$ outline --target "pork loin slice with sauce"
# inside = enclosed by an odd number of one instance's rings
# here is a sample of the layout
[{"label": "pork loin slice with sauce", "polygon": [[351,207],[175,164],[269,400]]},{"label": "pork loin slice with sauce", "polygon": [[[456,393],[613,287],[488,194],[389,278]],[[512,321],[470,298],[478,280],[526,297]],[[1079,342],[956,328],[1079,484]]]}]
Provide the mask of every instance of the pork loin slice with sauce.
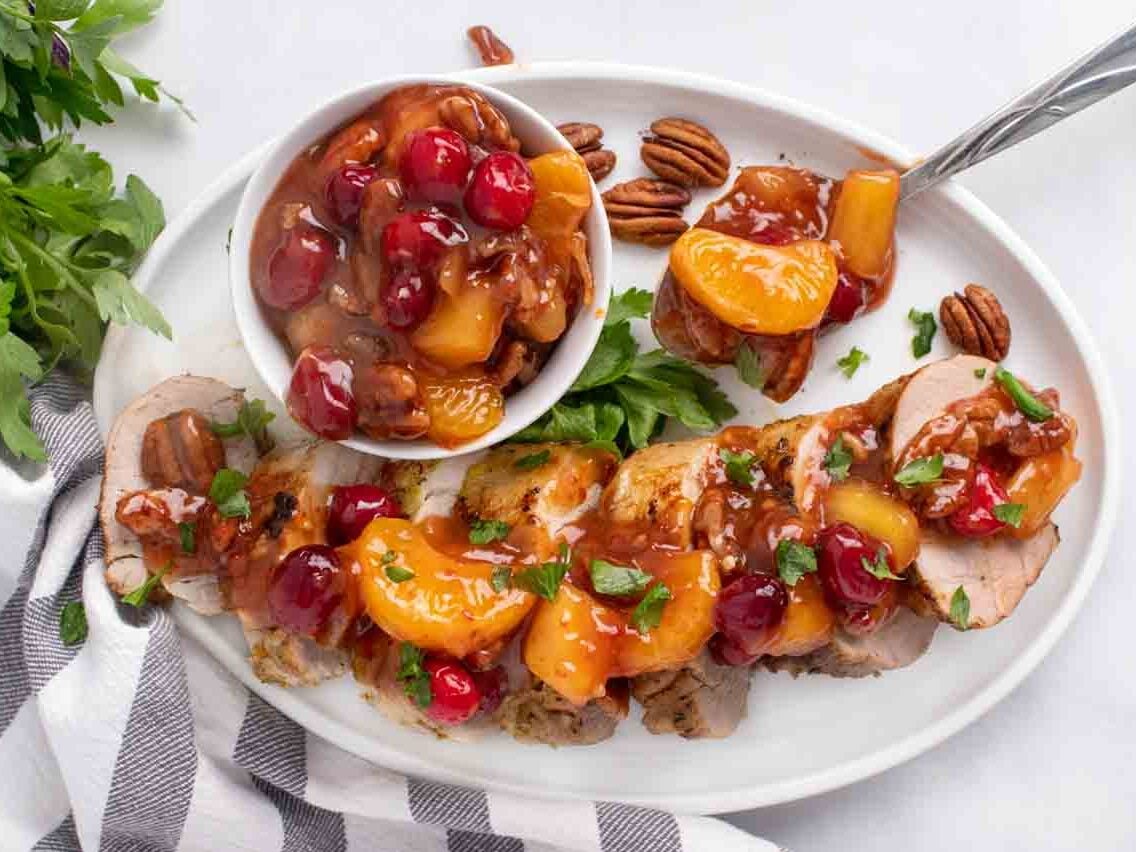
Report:
[{"label": "pork loin slice with sauce", "polygon": [[692,526],[694,510],[711,477],[717,454],[717,445],[715,439],[697,439],[686,441],[651,445],[635,453],[620,464],[613,478],[602,493],[602,508],[610,523],[649,524],[677,546],[690,547],[693,539]]},{"label": "pork loin slice with sauce", "polygon": [[[970,600],[969,628],[989,627],[1009,616],[1038,576],[1059,542],[1056,525],[1048,523],[1030,538],[1021,540],[1001,534],[988,539],[971,539],[941,533],[925,526],[921,531],[920,552],[912,568],[912,578],[925,599],[924,613],[952,624],[950,602],[960,585]],[[967,355],[959,355],[927,366],[913,375],[897,401],[889,438],[889,451],[892,459],[898,459],[927,422],[942,414],[955,402],[975,396],[991,385],[997,364],[984,358]]]},{"label": "pork loin slice with sauce", "polygon": [[[125,494],[146,489],[154,485],[144,474],[143,445],[148,435],[153,441],[152,423],[180,412],[194,411],[207,421],[233,422],[244,399],[244,393],[214,379],[183,375],[162,382],[132,402],[116,419],[107,440],[106,460],[99,504],[99,520],[105,541],[106,583],[116,595],[124,595],[143,584],[148,573],[143,560],[141,542],[131,530],[117,521],[115,515],[118,502]],[[162,582],[167,591],[202,614],[211,615],[221,612],[222,602],[216,576],[212,574],[196,574],[188,577],[164,576]],[[243,436],[224,441],[224,464],[248,474],[257,461],[257,448],[250,438]],[[186,471],[186,481],[192,481],[195,473]]]},{"label": "pork loin slice with sauce", "polygon": [[643,723],[652,734],[676,733],[685,738],[722,738],[731,735],[745,715],[752,670],[750,666],[728,666],[718,664],[705,647],[696,658],[680,668],[641,675],[633,679],[631,685],[632,695],[644,707]]},{"label": "pork loin slice with sauce", "polygon": [[621,720],[626,718],[628,710],[628,692],[624,681],[609,681],[606,695],[580,707],[558,693],[546,684],[529,675],[525,683],[505,697],[496,715],[501,727],[519,741],[557,746],[592,745],[610,738]]},{"label": "pork loin slice with sauce", "polygon": [[862,677],[908,666],[928,651],[939,622],[931,618],[925,618],[905,608],[900,608],[889,622],[871,634],[860,636],[838,629],[829,645],[803,656],[767,657],[762,662],[770,671],[788,671],[795,676],[802,673],[817,673],[840,677]]},{"label": "pork loin slice with sauce", "polygon": [[1009,616],[1041,573],[1048,559],[1056,549],[1060,540],[1056,524],[1048,523],[1036,533],[1024,541],[1003,534],[985,539],[968,539],[957,536],[947,536],[932,530],[922,531],[920,553],[913,567],[916,586],[927,602],[927,614],[954,625],[951,615],[951,599],[961,585],[969,601],[968,629],[990,627]]}]

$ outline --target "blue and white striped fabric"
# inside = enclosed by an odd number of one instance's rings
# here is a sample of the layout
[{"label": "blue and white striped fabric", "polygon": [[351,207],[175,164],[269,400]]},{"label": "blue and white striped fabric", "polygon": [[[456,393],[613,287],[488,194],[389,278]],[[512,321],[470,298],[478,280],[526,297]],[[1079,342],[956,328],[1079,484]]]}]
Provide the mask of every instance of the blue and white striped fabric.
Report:
[{"label": "blue and white striped fabric", "polygon": [[[32,391],[32,419],[49,450],[50,468],[0,464],[0,540],[7,557],[0,565],[0,841],[3,850],[199,850],[399,852],[547,852],[551,850],[776,852],[776,847],[711,818],[684,817],[611,803],[551,803],[409,779],[363,761],[310,734],[246,690],[191,640],[182,640],[167,613],[157,607],[141,611],[117,603],[102,581],[102,539],[94,524],[103,452],[91,406],[69,380],[54,377]],[[60,611],[68,601],[85,603],[90,635],[82,645],[65,647],[59,637]]]}]

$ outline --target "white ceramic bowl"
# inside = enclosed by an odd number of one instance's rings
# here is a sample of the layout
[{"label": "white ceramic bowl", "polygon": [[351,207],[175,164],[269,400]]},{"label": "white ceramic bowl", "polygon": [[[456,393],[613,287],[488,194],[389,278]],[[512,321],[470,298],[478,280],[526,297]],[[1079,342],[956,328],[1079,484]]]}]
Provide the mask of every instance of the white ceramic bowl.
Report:
[{"label": "white ceramic bowl", "polygon": [[[317,108],[270,145],[242,194],[233,226],[229,264],[230,283],[236,321],[243,343],[259,375],[278,398],[284,400],[290,380],[293,360],[284,342],[270,328],[252,290],[250,270],[250,247],[258,216],[286,169],[302,151],[397,88],[422,83],[465,85],[483,95],[504,113],[527,156],[571,147],[551,123],[525,103],[488,86],[454,78],[405,76],[370,83],[336,97]],[[597,189],[592,185],[592,207],[584,221],[595,284],[594,305],[582,306],[537,378],[530,384],[506,399],[504,418],[498,426],[476,440],[451,450],[424,439],[409,441],[378,441],[359,434],[341,443],[367,453],[391,458],[432,459],[472,452],[507,439],[539,418],[566,392],[581,371],[596,344],[604,322],[593,308],[607,305],[611,289],[610,276],[612,250],[606,215]]]}]

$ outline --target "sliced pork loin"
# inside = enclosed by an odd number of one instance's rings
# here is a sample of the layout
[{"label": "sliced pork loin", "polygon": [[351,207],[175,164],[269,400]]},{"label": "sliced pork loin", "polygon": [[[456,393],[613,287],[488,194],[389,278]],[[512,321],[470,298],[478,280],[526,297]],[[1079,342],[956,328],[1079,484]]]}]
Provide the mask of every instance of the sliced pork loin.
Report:
[{"label": "sliced pork loin", "polygon": [[313,686],[325,680],[341,676],[347,671],[348,656],[340,649],[321,646],[311,639],[276,628],[262,630],[245,630],[245,636],[250,648],[250,663],[254,672],[261,681],[287,687],[300,687]]},{"label": "sliced pork loin", "polygon": [[529,675],[525,682],[505,697],[496,715],[501,727],[521,742],[533,742],[556,746],[589,745],[604,741],[612,736],[619,722],[627,716],[629,702],[626,682],[615,680],[608,682],[606,695],[579,707],[542,682]]},{"label": "sliced pork loin", "polygon": [[[99,520],[105,541],[106,581],[113,592],[122,596],[139,586],[148,578],[140,541],[132,531],[117,521],[115,515],[119,499],[128,493],[150,488],[155,484],[148,481],[143,469],[143,445],[151,423],[182,411],[196,411],[206,420],[233,422],[244,399],[243,393],[213,379],[183,375],[162,382],[135,400],[118,416],[108,436],[105,466],[99,505]],[[210,615],[221,612],[221,597],[215,574],[197,574],[186,578],[171,575],[163,577],[163,585],[169,593],[183,600],[199,612]],[[252,439],[244,436],[223,441],[225,466],[249,473],[257,461],[257,449]]]},{"label": "sliced pork loin", "polygon": [[[969,628],[989,627],[1008,617],[1038,577],[1059,542],[1057,528],[1050,522],[1029,538],[1022,541],[1003,535],[978,540],[946,535],[928,526],[922,529],[919,555],[910,575],[927,602],[920,609],[926,614],[952,624],[951,601],[959,588],[963,589],[970,602]],[[944,413],[952,403],[977,395],[991,385],[997,363],[975,356],[961,355],[926,366],[913,375],[898,399],[889,437],[889,451],[892,459],[898,459],[927,422]]]},{"label": "sliced pork loin", "polygon": [[920,657],[928,650],[939,623],[936,619],[922,617],[908,609],[902,607],[889,622],[873,633],[858,637],[839,628],[830,644],[807,655],[796,657],[766,657],[763,664],[772,671],[788,671],[795,676],[802,673],[819,673],[839,677],[862,677],[908,666]]},{"label": "sliced pork loin", "polygon": [[746,706],[752,671],[749,666],[723,666],[714,661],[708,650],[703,649],[697,657],[681,668],[644,674],[633,679],[631,685],[632,695],[644,707],[643,724],[654,734],[676,733],[685,738],[721,738],[731,735],[746,713]]},{"label": "sliced pork loin", "polygon": [[1028,539],[1020,540],[1002,534],[988,539],[966,539],[956,536],[945,536],[932,530],[924,531],[921,538],[920,553],[913,567],[913,577],[917,588],[925,597],[927,614],[956,626],[951,614],[951,601],[959,587],[963,589],[969,601],[968,629],[990,627],[1009,616],[1041,573],[1048,559],[1059,543],[1058,529],[1054,524],[1048,523]]},{"label": "sliced pork loin", "polygon": [[693,510],[710,480],[716,462],[717,446],[715,439],[697,439],[681,442],[656,444],[640,450],[621,463],[603,494],[602,503],[606,518],[613,524],[650,522],[655,531],[677,547],[690,547],[693,539]]},{"label": "sliced pork loin", "polygon": [[[258,630],[274,626],[267,606],[268,587],[278,562],[293,549],[310,544],[325,544],[329,496],[336,485],[374,482],[383,463],[371,456],[355,452],[339,444],[321,441],[312,441],[277,449],[265,456],[256,467],[245,488],[253,508],[253,519],[261,523],[261,528],[239,553],[230,554],[223,573],[228,600],[246,630]],[[332,618],[331,626],[340,634],[320,637],[322,645],[336,645],[349,624]]]},{"label": "sliced pork loin", "polygon": [[906,448],[929,421],[945,413],[947,408],[956,402],[975,396],[991,385],[997,364],[987,359],[969,355],[959,355],[927,365],[912,375],[896,401],[889,434],[889,454],[892,460],[899,459]]}]

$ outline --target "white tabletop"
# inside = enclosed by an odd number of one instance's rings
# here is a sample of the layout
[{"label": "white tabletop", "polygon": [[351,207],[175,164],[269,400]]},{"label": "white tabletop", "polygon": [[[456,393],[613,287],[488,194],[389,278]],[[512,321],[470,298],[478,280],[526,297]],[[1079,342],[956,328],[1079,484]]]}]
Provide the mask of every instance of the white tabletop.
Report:
[{"label": "white tabletop", "polygon": [[[160,194],[171,218],[238,156],[281,130],[327,95],[362,81],[394,73],[444,71],[475,64],[462,32],[470,24],[489,23],[512,45],[519,59],[607,60],[685,68],[746,82],[798,98],[873,127],[917,150],[929,151],[1006,100],[1132,22],[1133,6],[1116,0],[1039,3],[1035,0],[954,0],[950,3],[875,2],[837,3],[647,0],[467,3],[456,0],[169,0],[156,23],[123,44],[125,54],[187,100],[199,122],[190,125],[171,108],[133,108],[112,127],[82,133],[122,171],[137,171]],[[1122,849],[1136,843],[1136,670],[1129,619],[1136,610],[1136,582],[1126,575],[1133,533],[1118,533],[1107,565],[1082,611],[1053,653],[1023,685],[982,720],[927,754],[865,783],[795,804],[730,815],[730,821],[796,850],[961,849]],[[1136,416],[1130,340],[1136,327],[1136,91],[1136,86],[961,178],[1032,245],[1062,281],[1104,350],[1124,416]],[[1136,515],[1131,490],[1124,503]]]}]

